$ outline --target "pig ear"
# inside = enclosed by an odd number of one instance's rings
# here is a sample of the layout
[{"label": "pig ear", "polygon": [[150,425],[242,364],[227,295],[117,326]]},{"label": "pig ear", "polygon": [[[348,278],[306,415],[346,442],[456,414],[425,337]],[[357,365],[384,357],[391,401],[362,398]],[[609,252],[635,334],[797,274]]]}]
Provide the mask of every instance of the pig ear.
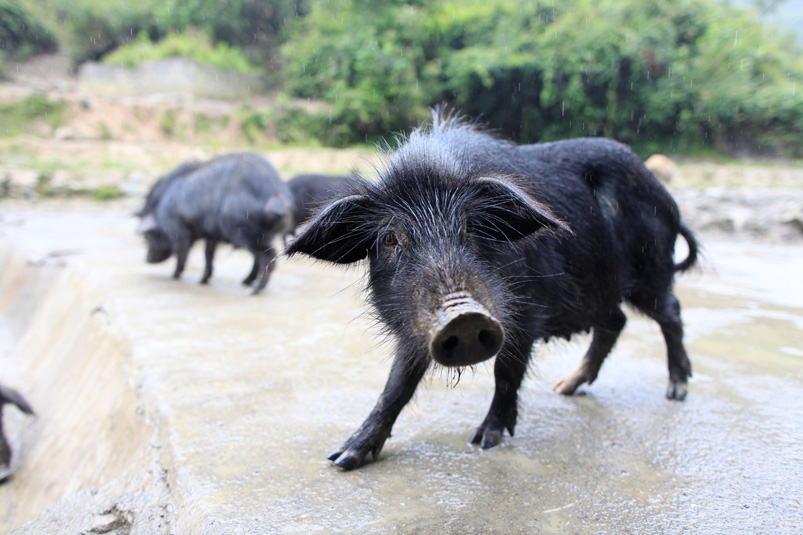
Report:
[{"label": "pig ear", "polygon": [[475,213],[471,222],[477,234],[497,241],[514,241],[530,235],[541,229],[559,235],[573,233],[568,225],[555,216],[545,205],[535,200],[520,187],[512,183],[494,178],[481,178],[479,181],[481,202],[477,204]]},{"label": "pig ear", "polygon": [[298,253],[303,253],[318,259],[336,263],[346,264],[361,260],[367,256],[371,243],[365,224],[369,201],[362,195],[352,195],[340,199],[329,205],[315,216],[303,229],[296,239],[285,249],[288,256]]}]

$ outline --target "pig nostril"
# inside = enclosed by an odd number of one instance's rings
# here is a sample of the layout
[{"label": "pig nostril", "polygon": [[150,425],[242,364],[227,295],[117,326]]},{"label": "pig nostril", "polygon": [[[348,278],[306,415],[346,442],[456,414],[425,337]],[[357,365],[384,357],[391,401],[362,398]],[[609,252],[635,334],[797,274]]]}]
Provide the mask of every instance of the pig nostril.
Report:
[{"label": "pig nostril", "polygon": [[478,334],[478,340],[481,345],[487,348],[493,347],[497,344],[495,342],[495,338],[489,330],[485,329],[481,329]]},{"label": "pig nostril", "polygon": [[459,337],[452,335],[447,338],[442,344],[442,349],[447,352],[450,352],[456,348],[459,343]]}]

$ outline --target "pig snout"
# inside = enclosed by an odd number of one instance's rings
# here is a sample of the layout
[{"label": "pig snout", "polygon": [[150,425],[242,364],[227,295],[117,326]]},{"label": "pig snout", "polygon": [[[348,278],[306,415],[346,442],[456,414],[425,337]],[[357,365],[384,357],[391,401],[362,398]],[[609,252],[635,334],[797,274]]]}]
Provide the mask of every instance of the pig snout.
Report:
[{"label": "pig snout", "polygon": [[498,320],[483,306],[466,293],[454,293],[445,298],[438,312],[431,332],[430,353],[433,359],[441,365],[453,367],[473,365],[491,358],[498,353],[504,341],[504,329]]}]

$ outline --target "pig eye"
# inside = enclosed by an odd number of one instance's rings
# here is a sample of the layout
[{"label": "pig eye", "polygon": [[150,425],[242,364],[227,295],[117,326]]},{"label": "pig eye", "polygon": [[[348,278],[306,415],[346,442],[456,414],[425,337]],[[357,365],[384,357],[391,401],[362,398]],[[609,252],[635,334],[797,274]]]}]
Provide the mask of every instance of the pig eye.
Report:
[{"label": "pig eye", "polygon": [[393,247],[398,245],[398,241],[394,233],[390,232],[385,232],[381,237],[381,245],[389,247]]}]

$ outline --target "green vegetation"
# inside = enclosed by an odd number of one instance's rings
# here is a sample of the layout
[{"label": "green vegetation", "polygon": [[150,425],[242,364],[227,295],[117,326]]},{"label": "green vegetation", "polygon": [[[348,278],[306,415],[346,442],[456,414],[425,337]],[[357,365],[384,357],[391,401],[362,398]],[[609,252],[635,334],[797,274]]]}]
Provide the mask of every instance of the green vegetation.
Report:
[{"label": "green vegetation", "polygon": [[44,121],[53,131],[62,124],[67,105],[62,101],[51,101],[46,96],[38,95],[31,95],[21,100],[10,103],[0,104],[0,136],[16,135],[24,131],[32,123]]},{"label": "green vegetation", "polygon": [[122,197],[124,194],[118,186],[114,185],[102,184],[95,189],[92,193],[92,195],[95,200],[102,201],[110,200]]},{"label": "green vegetation", "polygon": [[145,61],[152,61],[172,57],[185,57],[222,69],[248,74],[254,74],[258,72],[239,48],[228,46],[224,41],[216,45],[202,32],[195,30],[191,30],[184,33],[176,34],[170,34],[157,43],[153,43],[143,30],[134,41],[118,48],[103,58],[104,63],[112,65],[118,64],[134,67]]},{"label": "green vegetation", "polygon": [[[41,24],[31,12],[24,8],[22,4],[16,0],[0,0],[0,50],[10,57],[16,59],[23,59],[35,53],[48,52],[56,50],[57,42],[55,38],[46,27]],[[0,59],[0,75],[2,72],[2,63]]]},{"label": "green vegetation", "polygon": [[176,110],[170,110],[166,111],[163,115],[161,121],[161,128],[164,134],[169,137],[174,136],[177,132],[177,114]]},{"label": "green vegetation", "polygon": [[[142,0],[0,0],[0,11],[13,8],[15,25],[27,28],[26,47],[56,35],[77,61],[102,58],[106,63],[134,65],[144,60],[179,55],[239,72],[262,72],[280,91],[280,105],[270,111],[254,110],[241,113],[242,130],[252,143],[278,138],[283,142],[340,146],[369,142],[415,126],[429,116],[428,107],[446,102],[519,143],[582,136],[609,136],[631,144],[643,153],[803,155],[803,52],[792,36],[761,23],[756,12],[715,0],[530,0]],[[203,118],[196,118],[186,127],[201,132],[215,126]],[[176,117],[166,116],[162,124],[167,135],[177,135]],[[311,106],[289,106],[296,98],[310,102]],[[0,118],[0,129],[10,130],[10,121]]]},{"label": "green vegetation", "polygon": [[574,0],[570,2],[499,0],[442,0],[430,2],[382,2],[366,0],[331,0],[314,4],[309,16],[297,22],[284,49],[287,89],[295,96],[324,100],[333,106],[333,124],[343,128],[347,138],[339,142],[353,142],[409,127],[427,115],[426,107],[439,102],[451,103],[522,143],[588,135],[605,135],[630,143],[644,151],[693,152],[713,148],[733,152],[803,155],[799,134],[803,129],[803,67],[800,51],[791,37],[781,35],[755,21],[747,11],[703,0]]},{"label": "green vegetation", "polygon": [[276,48],[282,43],[284,23],[306,13],[303,0],[44,0],[29,0],[51,19],[51,27],[64,29],[62,36],[76,62],[99,59],[117,47],[127,44],[144,31],[152,41],[157,41],[172,33],[198,28],[215,42],[248,50],[248,56],[256,63],[271,67]]}]

